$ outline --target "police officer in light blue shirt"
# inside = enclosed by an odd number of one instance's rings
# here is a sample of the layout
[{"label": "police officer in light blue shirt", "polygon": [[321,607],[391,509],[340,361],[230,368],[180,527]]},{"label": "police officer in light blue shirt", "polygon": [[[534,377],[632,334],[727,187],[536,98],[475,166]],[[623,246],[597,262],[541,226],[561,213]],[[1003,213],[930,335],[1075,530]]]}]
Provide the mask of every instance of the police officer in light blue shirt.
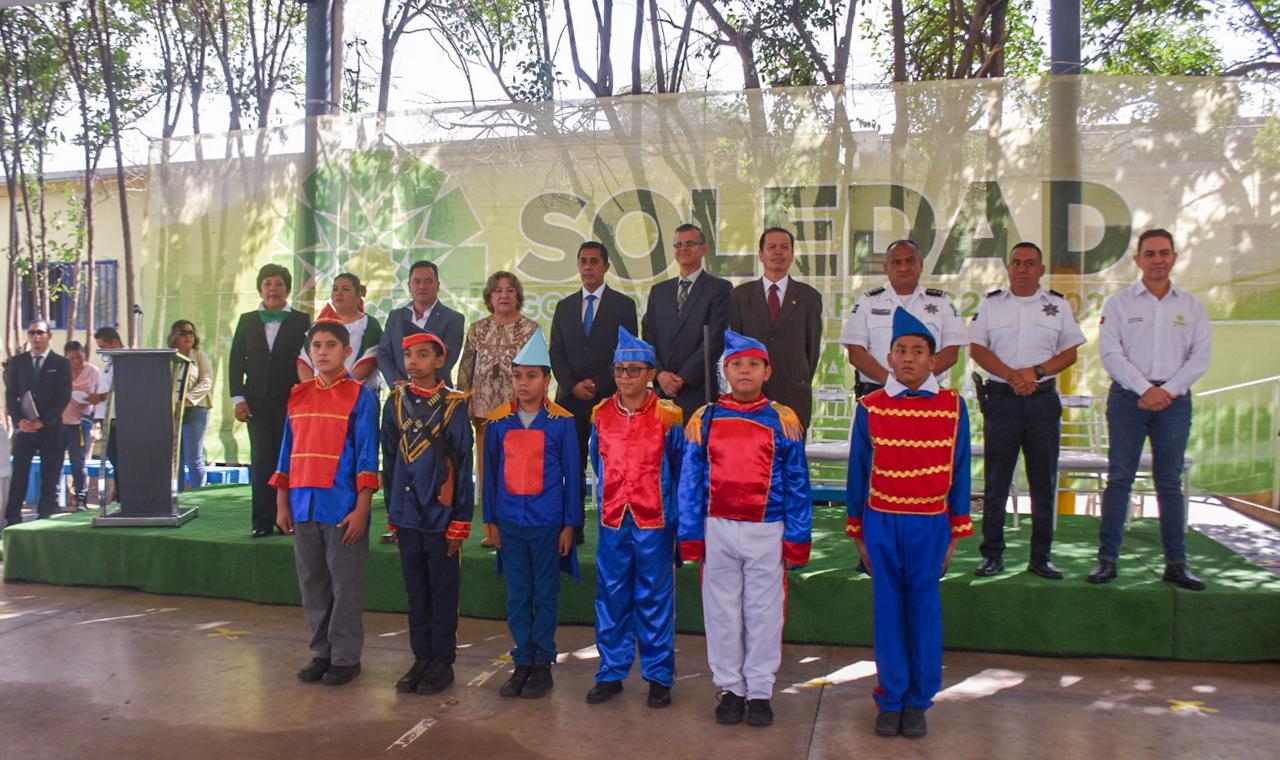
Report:
[{"label": "police officer in light blue shirt", "polygon": [[1206,583],[1188,570],[1185,545],[1186,508],[1181,479],[1185,452],[1191,425],[1190,387],[1209,367],[1212,340],[1209,320],[1202,304],[1191,294],[1172,285],[1169,275],[1178,258],[1172,235],[1164,229],[1150,229],[1140,235],[1134,261],[1143,274],[1140,282],[1110,297],[1104,305],[1099,337],[1102,362],[1113,382],[1108,396],[1109,464],[1107,483],[1103,498],[1098,564],[1088,578],[1090,583],[1105,583],[1114,579],[1133,482],[1145,440],[1150,439],[1166,567],[1163,580],[1191,590],[1202,590]]},{"label": "police officer in light blue shirt", "polygon": [[1032,503],[1032,532],[1029,571],[1047,579],[1060,580],[1063,574],[1051,561],[1054,503],[1062,409],[1054,377],[1076,362],[1078,346],[1086,341],[1067,302],[1060,293],[1039,287],[1045,269],[1040,248],[1033,243],[1023,241],[1012,248],[1007,263],[1009,287],[986,294],[970,326],[971,356],[988,373],[983,402],[985,480],[982,554],[984,558],[975,574],[983,578],[1003,571],[1004,529],[1006,505],[1018,455],[1023,454]]}]

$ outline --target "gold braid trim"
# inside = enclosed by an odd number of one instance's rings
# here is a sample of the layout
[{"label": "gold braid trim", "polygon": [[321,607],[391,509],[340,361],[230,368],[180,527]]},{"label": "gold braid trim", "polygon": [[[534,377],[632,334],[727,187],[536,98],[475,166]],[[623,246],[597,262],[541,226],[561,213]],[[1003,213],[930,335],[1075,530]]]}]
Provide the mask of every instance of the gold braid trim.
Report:
[{"label": "gold braid trim", "polygon": [[565,408],[551,401],[547,406],[548,415],[553,418],[572,418],[573,414]]},{"label": "gold braid trim", "polygon": [[922,468],[911,470],[887,470],[876,467],[872,469],[874,473],[885,477],[894,478],[910,478],[946,472],[951,469],[951,464],[941,464],[935,466]]},{"label": "gold braid trim", "polygon": [[591,413],[590,420],[593,425],[596,420],[597,413],[611,401],[614,400],[612,396],[604,398],[594,406]]},{"label": "gold braid trim", "polygon": [[943,418],[958,419],[959,415],[958,411],[901,409],[895,408],[886,408],[867,405],[866,407],[870,413],[881,414],[889,416],[904,417],[935,418]]},{"label": "gold braid trim", "polygon": [[804,429],[795,411],[788,406],[775,402],[771,402],[771,406],[778,413],[783,430],[783,434],[789,439],[798,441],[804,439]]},{"label": "gold braid trim", "polygon": [[920,448],[948,448],[953,445],[953,441],[949,439],[919,440],[909,439],[878,438],[872,437],[873,444],[877,446]]},{"label": "gold braid trim", "polygon": [[871,488],[870,495],[889,503],[895,504],[914,505],[935,503],[946,499],[947,493],[932,497],[901,497],[888,495],[878,491],[877,489]]}]

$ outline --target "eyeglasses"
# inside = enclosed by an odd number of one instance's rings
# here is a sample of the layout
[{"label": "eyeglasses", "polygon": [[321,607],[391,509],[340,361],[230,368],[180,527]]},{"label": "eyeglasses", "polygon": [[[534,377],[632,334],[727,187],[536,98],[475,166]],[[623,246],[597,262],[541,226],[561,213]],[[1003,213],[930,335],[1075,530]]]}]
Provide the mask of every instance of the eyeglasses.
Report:
[{"label": "eyeglasses", "polygon": [[34,336],[45,335],[49,331],[37,329],[28,329],[27,334],[30,336]]},{"label": "eyeglasses", "polygon": [[185,337],[194,337],[196,333],[192,330],[179,330],[177,333],[178,336]]},{"label": "eyeglasses", "polygon": [[681,241],[673,243],[673,247],[677,249],[687,249],[705,245],[705,241]]},{"label": "eyeglasses", "polygon": [[611,365],[612,374],[616,377],[622,377],[637,378],[650,368],[646,366],[628,366],[616,365]]}]

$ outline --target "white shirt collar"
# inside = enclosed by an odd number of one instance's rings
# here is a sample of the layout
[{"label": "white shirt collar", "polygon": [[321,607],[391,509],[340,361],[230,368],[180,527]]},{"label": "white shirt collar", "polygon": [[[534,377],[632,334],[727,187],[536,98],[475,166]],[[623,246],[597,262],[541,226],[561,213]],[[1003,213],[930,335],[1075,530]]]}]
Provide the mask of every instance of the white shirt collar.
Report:
[{"label": "white shirt collar", "polygon": [[31,353],[33,360],[38,359],[44,360],[51,352],[51,347],[48,348],[46,348],[44,352],[39,354],[33,351]]},{"label": "white shirt collar", "polygon": [[769,290],[772,285],[776,284],[781,292],[785,292],[789,284],[790,279],[789,275],[785,275],[775,283],[776,282],[771,281],[767,275],[762,275],[761,282],[766,295],[767,296]]},{"label": "white shirt collar", "polygon": [[687,277],[683,275],[678,275],[678,281],[682,281],[686,280],[690,282],[691,286],[696,283],[697,280],[703,271],[703,267],[700,267],[689,275]]},{"label": "white shirt collar", "polygon": [[423,313],[421,317],[417,316],[416,306],[412,299],[409,303],[408,308],[410,312],[411,320],[424,322],[434,310],[440,302],[439,297]]},{"label": "white shirt collar", "polygon": [[603,281],[600,286],[594,291],[589,291],[585,286],[582,288],[582,292],[584,300],[589,295],[595,295],[597,303],[602,300],[602,296],[604,291],[607,286]]},{"label": "white shirt collar", "polygon": [[[1144,282],[1140,279],[1130,290],[1134,296],[1150,295],[1153,299],[1157,297],[1149,290]],[[1182,291],[1171,282],[1169,291],[1166,295],[1176,297],[1182,295]]]},{"label": "white shirt collar", "polygon": [[[900,396],[910,390],[907,386],[898,381],[894,375],[890,373],[885,386],[885,392],[890,396],[895,398]],[[935,395],[940,391],[940,386],[936,377],[933,373],[930,373],[917,391]]]}]

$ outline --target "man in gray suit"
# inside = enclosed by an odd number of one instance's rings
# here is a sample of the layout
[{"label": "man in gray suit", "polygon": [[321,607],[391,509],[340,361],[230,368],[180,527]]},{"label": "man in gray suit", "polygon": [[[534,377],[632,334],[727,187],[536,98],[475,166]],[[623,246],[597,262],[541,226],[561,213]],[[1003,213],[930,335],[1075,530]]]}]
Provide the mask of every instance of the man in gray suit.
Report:
[{"label": "man in gray suit", "polygon": [[412,264],[407,288],[412,298],[411,304],[390,311],[378,349],[378,366],[389,390],[408,382],[401,345],[405,336],[421,332],[428,332],[442,339],[447,347],[446,363],[437,377],[452,386],[451,371],[459,359],[463,345],[465,319],[460,313],[449,308],[438,299],[440,284],[438,268],[435,263],[423,260]]},{"label": "man in gray suit", "polygon": [[812,412],[812,383],[821,353],[822,323],[822,297],[816,289],[788,276],[794,257],[794,236],[786,229],[774,227],[766,230],[759,239],[759,256],[763,270],[763,277],[738,286],[730,293],[729,328],[760,341],[767,347],[772,367],[772,377],[764,384],[764,394],[772,400],[791,407],[797,414],[805,428],[809,428]]},{"label": "man in gray suit", "polygon": [[[731,283],[702,269],[707,247],[703,232],[694,224],[684,224],[676,228],[674,247],[680,276],[654,284],[649,293],[643,323],[643,339],[655,347],[657,358],[657,389],[660,396],[673,400],[683,410],[686,421],[699,407],[718,397],[718,374],[715,362],[723,351],[724,332],[727,324]],[[709,354],[712,358],[710,388],[707,382],[707,367],[704,357],[703,326],[709,327]]]}]

